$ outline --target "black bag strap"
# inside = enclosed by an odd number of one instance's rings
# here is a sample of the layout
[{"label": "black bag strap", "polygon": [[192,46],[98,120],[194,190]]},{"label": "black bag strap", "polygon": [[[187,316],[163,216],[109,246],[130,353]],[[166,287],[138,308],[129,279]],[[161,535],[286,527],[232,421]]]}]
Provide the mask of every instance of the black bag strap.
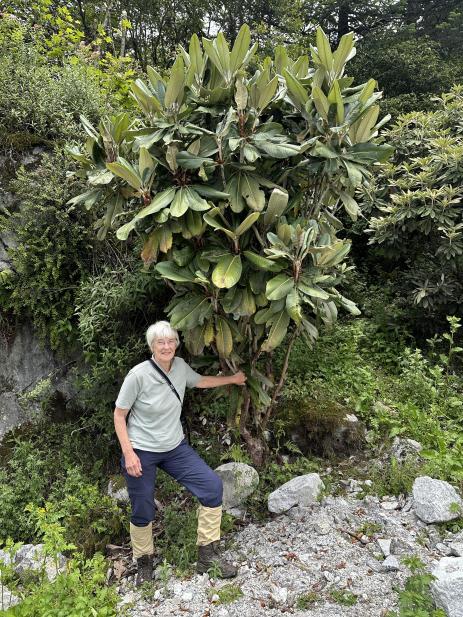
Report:
[{"label": "black bag strap", "polygon": [[171,381],[161,368],[154,362],[152,358],[149,358],[149,360],[155,369],[161,376],[169,386],[172,392],[173,392],[180,402],[182,407],[181,415],[180,419],[186,431],[188,444],[192,445],[191,444],[191,435],[190,426],[188,421],[184,413],[183,406],[183,402],[180,397],[180,396]]},{"label": "black bag strap", "polygon": [[149,360],[155,369],[164,379],[169,386],[171,390],[175,395],[181,404],[182,405],[183,403],[181,398],[171,381],[161,368],[151,359],[153,358],[149,358]]}]

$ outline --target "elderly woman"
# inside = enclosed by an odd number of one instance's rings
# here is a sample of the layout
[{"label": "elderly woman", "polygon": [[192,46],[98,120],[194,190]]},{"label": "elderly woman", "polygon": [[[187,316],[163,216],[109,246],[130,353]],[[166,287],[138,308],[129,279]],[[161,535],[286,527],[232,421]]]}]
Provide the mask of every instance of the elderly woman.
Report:
[{"label": "elderly woman", "polygon": [[200,503],[198,517],[197,541],[198,549],[197,572],[204,573],[215,564],[225,579],[237,574],[236,568],[221,557],[219,547],[223,486],[219,477],[188,444],[184,436],[180,417],[185,387],[210,388],[231,384],[244,385],[247,377],[241,372],[228,376],[202,376],[196,372],[181,358],[175,355],[179,342],[178,333],[165,321],[160,321],[147,328],[146,339],[153,356],[131,369],[125,378],[117,399],[114,414],[115,429],[123,453],[121,464],[127,485],[132,507],[130,530],[133,554],[138,566],[136,585],[151,580],[153,571],[153,552],[152,522],[155,516],[154,493],[157,467],[165,471],[197,497]]}]

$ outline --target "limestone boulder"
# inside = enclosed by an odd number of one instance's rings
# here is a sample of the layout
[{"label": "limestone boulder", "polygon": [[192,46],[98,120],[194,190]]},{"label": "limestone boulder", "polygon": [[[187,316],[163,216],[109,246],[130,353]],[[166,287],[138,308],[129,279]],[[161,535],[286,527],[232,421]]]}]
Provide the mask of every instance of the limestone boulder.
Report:
[{"label": "limestone boulder", "polygon": [[413,486],[413,506],[415,514],[426,523],[433,523],[444,522],[456,519],[461,515],[461,509],[463,505],[463,501],[453,486],[447,482],[440,480],[434,479],[428,476],[421,476],[415,479]]},{"label": "limestone boulder", "polygon": [[219,466],[215,471],[220,477],[223,483],[223,506],[226,511],[229,511],[239,507],[256,489],[259,483],[259,476],[257,471],[251,466],[245,463],[231,462]]},{"label": "limestone boulder", "polygon": [[319,495],[324,486],[323,482],[318,473],[312,473],[296,477],[282,485],[268,496],[268,508],[270,512],[279,514],[287,511],[294,506],[308,506],[316,503]]}]

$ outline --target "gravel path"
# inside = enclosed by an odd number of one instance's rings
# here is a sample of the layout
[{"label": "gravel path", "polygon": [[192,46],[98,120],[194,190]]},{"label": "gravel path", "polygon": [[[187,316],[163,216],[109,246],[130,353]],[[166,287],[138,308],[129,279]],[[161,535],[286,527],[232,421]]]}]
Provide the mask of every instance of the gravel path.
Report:
[{"label": "gravel path", "polygon": [[[275,617],[286,615],[320,617],[384,617],[390,610],[397,610],[397,590],[402,588],[410,571],[400,562],[403,555],[417,555],[430,567],[446,553],[447,547],[441,543],[437,528],[419,521],[408,503],[392,498],[379,499],[369,496],[363,499],[328,497],[320,504],[309,507],[296,507],[263,525],[251,524],[227,539],[227,556],[239,564],[239,576],[231,581],[210,580],[208,575],[196,575],[184,581],[172,576],[164,586],[159,579],[155,581],[151,597],[142,596],[127,579],[120,588],[121,598],[120,613],[136,617],[182,615],[194,617]],[[223,595],[230,585],[244,594],[234,601],[226,604]],[[389,540],[392,556],[384,561],[388,552]]]}]

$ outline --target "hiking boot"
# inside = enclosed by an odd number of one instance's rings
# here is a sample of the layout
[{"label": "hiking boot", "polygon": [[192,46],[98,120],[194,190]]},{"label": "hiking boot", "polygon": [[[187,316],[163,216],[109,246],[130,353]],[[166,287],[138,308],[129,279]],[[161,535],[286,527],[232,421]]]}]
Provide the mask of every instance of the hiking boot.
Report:
[{"label": "hiking boot", "polygon": [[209,544],[200,546],[198,548],[198,559],[196,569],[198,573],[204,573],[210,570],[212,575],[222,578],[231,578],[237,576],[237,568],[223,558],[219,548],[219,542],[216,541]]},{"label": "hiking boot", "polygon": [[153,555],[143,555],[137,559],[137,566],[136,587],[140,587],[144,582],[151,582],[153,575]]}]

